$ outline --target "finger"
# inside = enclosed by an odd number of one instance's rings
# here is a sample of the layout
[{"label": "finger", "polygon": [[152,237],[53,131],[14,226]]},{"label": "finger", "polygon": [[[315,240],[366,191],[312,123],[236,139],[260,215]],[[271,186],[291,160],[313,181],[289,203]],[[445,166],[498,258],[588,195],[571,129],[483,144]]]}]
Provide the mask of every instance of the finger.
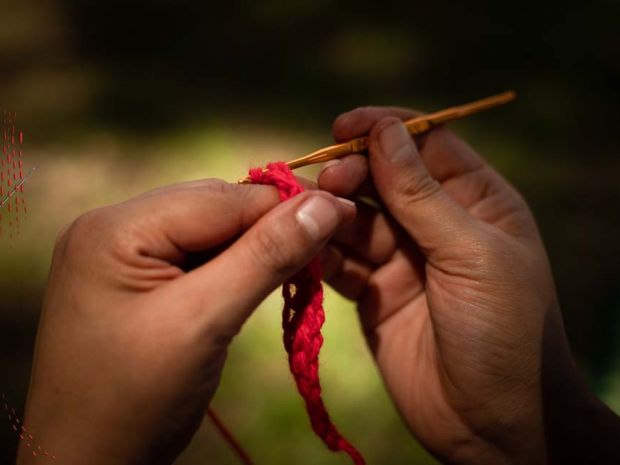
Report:
[{"label": "finger", "polygon": [[423,294],[425,277],[424,272],[424,258],[416,248],[404,248],[397,251],[392,260],[380,267],[375,269],[365,262],[350,255],[339,247],[330,244],[321,252],[321,260],[325,273],[325,281],[335,290],[345,297],[359,302],[358,306],[361,322],[367,334],[371,333],[375,328],[385,322],[393,315],[403,308],[405,304],[414,300]]},{"label": "finger", "polygon": [[358,308],[362,324],[367,335],[378,326],[384,323],[393,315],[402,310],[403,306],[415,300],[424,294],[424,259],[416,248],[398,249],[392,260],[375,270],[367,283],[367,289],[359,303]]},{"label": "finger", "polygon": [[360,154],[354,154],[327,162],[320,173],[317,179],[318,187],[331,193],[343,197],[366,197],[378,199],[378,196],[368,170],[368,157]]},{"label": "finger", "polygon": [[182,266],[189,253],[205,251],[234,237],[244,230],[280,202],[277,190],[271,186],[230,184],[216,179],[208,179],[190,185],[168,186],[119,204],[102,208],[88,213],[78,218],[69,229],[81,231],[80,236],[89,238],[83,245],[89,249],[94,241],[98,247],[104,244],[115,251],[135,260],[158,260]]},{"label": "finger", "polygon": [[431,177],[423,162],[412,138],[401,121],[393,117],[387,117],[373,127],[370,136],[369,163],[373,179],[382,201],[394,217],[415,240],[422,249],[430,253],[443,246],[452,247],[456,236],[471,232],[474,224],[471,216],[445,193],[438,182]]},{"label": "finger", "polygon": [[[251,225],[268,211],[280,203],[277,191],[273,186],[236,184],[217,179],[204,179],[162,187],[140,195],[128,201],[110,208],[115,211],[114,227],[121,235],[139,235],[141,251],[147,256],[161,259],[177,264],[185,260],[187,252],[205,252],[233,238]],[[317,190],[317,184],[300,176],[296,179],[308,190]]]},{"label": "finger", "polygon": [[[438,127],[427,133],[414,137],[423,160],[432,177],[442,183],[447,180],[488,166],[484,161],[471,147],[449,130],[443,127]],[[407,119],[421,115],[418,111],[401,108],[381,107],[362,107],[341,115],[336,120],[333,127],[334,136],[337,140],[342,141],[367,134],[373,125],[383,118],[389,116]],[[340,185],[349,186],[343,180],[342,166],[338,178],[335,171],[329,174],[320,181],[325,183],[326,189],[331,192],[336,188],[340,196],[347,190]],[[364,184],[372,186],[372,182]]]},{"label": "finger", "polygon": [[453,200],[473,214],[472,208],[483,199],[492,196],[502,188],[500,178],[492,170],[485,168],[463,173],[455,177],[449,178],[442,183],[442,188]]},{"label": "finger", "polygon": [[[365,196],[373,198],[378,198],[372,179],[368,176],[367,157],[358,153],[350,156],[328,162],[319,176],[318,183],[320,188],[341,196]],[[334,122],[332,130],[336,142],[344,142],[367,134],[375,123],[384,117],[393,116],[405,120],[418,116],[423,113],[414,110],[396,107],[368,107],[357,108],[349,112],[341,114]]]},{"label": "finger", "polygon": [[398,244],[400,232],[398,226],[382,212],[361,202],[357,206],[357,214],[354,220],[340,228],[332,240],[336,244],[344,246],[356,255],[375,266],[382,265],[390,259],[396,250]]},{"label": "finger", "polygon": [[[442,184],[446,183],[445,188],[458,203],[466,207],[480,198],[478,194],[474,195],[471,189],[464,190],[459,188],[458,184],[462,178],[467,177],[479,179],[483,177],[484,185],[494,180],[498,176],[493,176],[493,171],[485,161],[466,143],[446,128],[440,127],[430,132],[423,147],[419,151],[423,161],[432,177]],[[327,162],[319,174],[317,181],[320,188],[340,196],[364,196],[377,197],[377,193],[372,180],[368,175],[368,159],[365,155],[356,154]],[[484,190],[481,184],[477,192]],[[456,188],[451,188],[456,183]]]},{"label": "finger", "polygon": [[192,296],[192,302],[200,308],[211,310],[203,315],[204,328],[224,337],[233,337],[245,320],[261,301],[278,286],[309,262],[321,249],[341,225],[352,220],[355,214],[355,208],[353,203],[324,192],[305,192],[281,204],[264,216],[228,249],[208,263],[186,275],[180,284],[183,295]]},{"label": "finger", "polygon": [[304,189],[310,191],[319,189],[318,188],[318,186],[316,182],[301,176],[295,176],[296,179],[299,184],[301,184]]},{"label": "finger", "polygon": [[337,159],[332,160],[326,163],[317,177],[317,183],[319,188],[338,196],[351,196],[355,194],[362,195],[359,190],[368,177],[368,162],[367,157],[360,154],[353,154]]},{"label": "finger", "polygon": [[396,107],[360,107],[348,112],[344,113],[337,117],[333,124],[332,130],[334,138],[337,142],[345,142],[357,137],[366,135],[377,122],[383,118],[391,116],[404,120],[412,118],[422,113],[408,109]]},{"label": "finger", "polygon": [[463,175],[469,173],[483,169],[487,165],[484,161],[468,144],[445,127],[438,127],[428,133],[423,147],[419,149],[420,154],[424,163],[432,177],[441,183],[446,181]]},{"label": "finger", "polygon": [[524,200],[515,188],[466,143],[446,128],[437,128],[431,132],[424,147],[420,152],[423,161],[432,177],[440,182],[444,191],[455,201],[476,218],[487,223],[493,224],[509,234],[520,236],[531,236],[536,230],[533,219]]},{"label": "finger", "polygon": [[335,290],[346,298],[357,301],[362,295],[373,272],[372,266],[356,258],[351,256],[337,246],[329,244],[325,248],[321,254],[321,262],[323,266],[324,276],[324,280]]}]

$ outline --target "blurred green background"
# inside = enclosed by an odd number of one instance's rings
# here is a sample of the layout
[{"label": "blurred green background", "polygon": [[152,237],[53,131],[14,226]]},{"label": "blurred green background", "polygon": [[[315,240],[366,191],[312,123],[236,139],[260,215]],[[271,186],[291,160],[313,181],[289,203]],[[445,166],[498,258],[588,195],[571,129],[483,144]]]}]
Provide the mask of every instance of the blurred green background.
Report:
[{"label": "blurred green background", "polygon": [[[620,36],[617,32],[619,1],[448,2],[298,1],[220,2],[137,0],[0,0],[0,108],[17,111],[18,127],[25,132],[25,164],[39,167],[25,189],[30,212],[17,238],[0,237],[0,387],[19,411],[24,406],[40,304],[54,240],[60,228],[83,211],[165,184],[204,177],[239,178],[251,167],[276,159],[289,159],[330,143],[330,123],[337,114],[356,106],[394,104],[430,111],[513,88],[520,94],[517,102],[452,126],[522,191],[535,212],[550,255],[572,348],[591,386],[616,410],[620,411],[620,287],[617,282],[620,259],[619,118]],[[280,299],[273,295],[255,314],[234,345],[214,406],[260,464],[346,464],[346,456],[329,453],[312,433],[290,377],[280,339]],[[373,464],[436,463],[409,436],[386,395],[359,333],[353,306],[328,290],[325,344],[321,361],[325,398],[335,421]],[[178,465],[238,463],[207,421]],[[17,439],[4,419],[0,423],[0,463],[12,463]]]}]

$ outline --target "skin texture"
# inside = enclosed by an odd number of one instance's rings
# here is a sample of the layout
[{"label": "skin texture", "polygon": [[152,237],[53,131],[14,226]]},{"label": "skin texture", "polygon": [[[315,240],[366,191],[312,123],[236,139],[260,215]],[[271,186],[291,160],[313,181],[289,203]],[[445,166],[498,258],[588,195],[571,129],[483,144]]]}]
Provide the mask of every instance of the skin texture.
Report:
[{"label": "skin texture", "polygon": [[[340,117],[333,126],[336,140],[345,140],[372,130],[369,159],[357,157],[342,163],[368,165],[376,199],[386,207],[386,214],[368,207],[333,247],[329,281],[337,288],[344,280],[348,297],[357,300],[365,332],[391,395],[413,433],[434,453],[448,462],[500,463],[508,452],[519,450],[532,464],[544,461],[538,452],[543,441],[540,389],[540,351],[545,315],[557,308],[554,288],[542,243],[529,210],[519,194],[466,145],[446,129],[435,130],[422,141],[422,154],[403,130],[399,118],[386,117],[383,109],[362,109]],[[351,195],[367,180],[360,176],[341,176],[339,163],[325,169],[318,180],[321,188]],[[404,110],[389,111],[404,118],[414,116]],[[358,282],[352,286],[351,270]],[[400,158],[391,163],[389,156]],[[528,448],[537,451],[531,457]]]},{"label": "skin texture", "polygon": [[[217,180],[208,180],[163,188],[118,205],[107,207],[82,215],[62,233],[57,242],[40,324],[25,421],[38,441],[63,464],[169,464],[185,448],[198,427],[217,386],[228,346],[254,308],[272,291],[316,255],[336,228],[355,217],[355,207],[341,202],[328,193],[304,193],[280,205],[276,189],[269,186],[242,186]],[[311,202],[320,208],[312,213],[315,223],[306,231],[295,213]],[[22,441],[18,464],[37,462]],[[215,256],[206,262],[205,250]]]},{"label": "skin texture", "polygon": [[[320,251],[329,284],[357,303],[363,329],[395,406],[415,437],[444,463],[469,464],[620,463],[616,442],[620,434],[619,419],[587,390],[578,375],[567,344],[548,260],[531,212],[517,191],[464,142],[442,127],[413,142],[399,120],[415,115],[410,109],[366,107],[339,116],[333,127],[337,142],[370,133],[369,156],[352,155],[327,165],[318,178],[318,191],[306,192],[280,205],[274,187],[232,185],[214,179],[166,187],[81,216],[60,235],[56,245],[40,324],[25,421],[38,442],[57,455],[59,464],[170,464],[190,442],[216,389],[229,345],[257,304]],[[38,460],[22,442],[17,463],[26,465]],[[334,196],[355,198],[355,207]],[[309,228],[300,219],[312,218]]]},{"label": "skin texture", "polygon": [[[406,133],[400,120],[413,117],[416,113],[407,109],[366,107],[339,116],[332,129],[338,143],[370,132],[371,143],[368,157],[355,155],[328,164],[317,179],[320,188],[339,195],[372,199],[371,205],[360,203],[356,220],[337,235],[323,256],[329,284],[357,303],[364,331],[387,388],[406,424],[423,445],[445,463],[603,463],[619,454],[600,444],[611,444],[618,431],[618,418],[587,392],[574,367],[566,339],[547,256],[531,212],[518,192],[462,140],[445,128],[438,128],[414,142]],[[597,441],[583,428],[574,428],[576,412],[601,426]]]}]

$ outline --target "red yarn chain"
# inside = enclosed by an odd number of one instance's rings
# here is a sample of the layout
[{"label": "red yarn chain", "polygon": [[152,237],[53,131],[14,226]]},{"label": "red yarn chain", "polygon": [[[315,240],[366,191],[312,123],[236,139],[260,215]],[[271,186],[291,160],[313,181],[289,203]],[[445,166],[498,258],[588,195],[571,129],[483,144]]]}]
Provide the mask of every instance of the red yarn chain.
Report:
[{"label": "red yarn chain", "polygon": [[[351,457],[355,465],[364,465],[365,461],[357,449],[342,436],[331,421],[321,397],[321,388],[318,371],[319,365],[318,357],[323,341],[321,330],[325,317],[323,306],[322,269],[316,257],[311,262],[283,285],[284,308],[283,313],[284,346],[289,356],[289,365],[299,391],[305,402],[313,430],[332,451],[344,451]],[[304,191],[288,166],[283,161],[267,164],[267,171],[257,168],[249,170],[249,177],[252,183],[274,185],[278,190],[282,202]]]}]

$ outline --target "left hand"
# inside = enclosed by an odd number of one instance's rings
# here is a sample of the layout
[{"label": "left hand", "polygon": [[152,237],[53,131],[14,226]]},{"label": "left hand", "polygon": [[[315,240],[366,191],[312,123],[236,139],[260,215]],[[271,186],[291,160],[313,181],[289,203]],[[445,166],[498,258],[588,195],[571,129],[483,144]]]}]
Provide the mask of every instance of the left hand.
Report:
[{"label": "left hand", "polygon": [[[218,384],[228,345],[251,313],[267,295],[311,260],[340,226],[355,217],[355,207],[325,192],[306,192],[280,204],[275,187],[230,184],[217,180],[204,180],[162,188],[117,205],[105,207],[82,215],[61,234],[56,245],[40,323],[25,422],[36,443],[56,455],[58,463],[100,465],[170,464],[186,446],[199,425]],[[24,465],[35,462],[31,449],[22,440],[17,463]]]}]

